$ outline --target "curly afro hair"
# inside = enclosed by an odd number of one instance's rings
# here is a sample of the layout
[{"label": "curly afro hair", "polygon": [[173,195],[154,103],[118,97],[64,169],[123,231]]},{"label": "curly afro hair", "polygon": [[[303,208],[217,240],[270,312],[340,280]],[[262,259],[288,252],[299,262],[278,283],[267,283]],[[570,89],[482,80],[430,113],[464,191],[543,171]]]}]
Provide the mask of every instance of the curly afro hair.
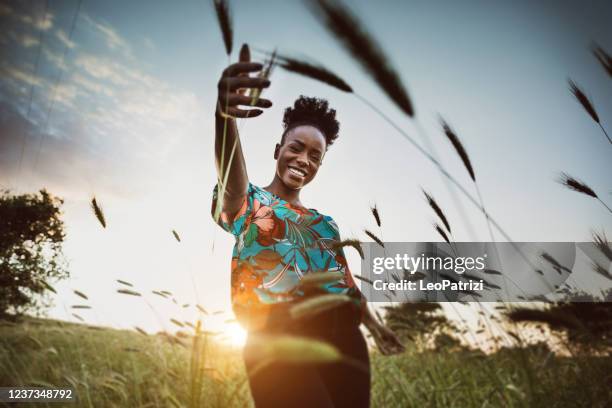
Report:
[{"label": "curly afro hair", "polygon": [[294,103],[294,106],[286,108],[283,119],[283,125],[284,131],[281,140],[282,145],[284,142],[285,136],[291,129],[301,125],[310,125],[319,129],[325,137],[326,141],[326,149],[338,138],[339,124],[335,117],[336,113],[335,109],[329,109],[328,101],[324,99],[301,95]]}]

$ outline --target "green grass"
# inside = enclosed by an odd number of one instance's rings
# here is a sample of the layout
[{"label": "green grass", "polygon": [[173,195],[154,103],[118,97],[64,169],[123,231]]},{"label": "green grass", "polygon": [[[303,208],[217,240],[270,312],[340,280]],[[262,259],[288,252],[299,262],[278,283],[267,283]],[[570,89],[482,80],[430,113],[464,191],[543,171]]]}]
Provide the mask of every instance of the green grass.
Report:
[{"label": "green grass", "polygon": [[[16,325],[0,322],[0,384],[4,386],[17,386],[37,384],[74,387],[80,400],[79,404],[66,404],[66,406],[101,407],[124,407],[128,406],[149,407],[184,406],[200,406],[194,398],[198,397],[192,386],[196,376],[191,372],[192,339],[180,339],[184,345],[169,341],[167,337],[156,335],[146,336],[135,331],[109,329],[50,320],[28,319]],[[202,374],[200,402],[206,401],[206,406],[223,408],[230,399],[235,406],[248,407],[250,398],[240,354],[233,350],[219,346],[202,335],[204,354],[198,367]]]},{"label": "green grass", "polygon": [[[199,336],[197,353],[192,353],[193,338],[178,339],[185,345],[178,344],[158,335],[145,336],[134,331],[119,330],[55,321],[28,318],[17,324],[0,321],[0,386],[46,385],[74,387],[80,400],[79,404],[65,406],[104,407],[161,407],[172,406],[245,407],[252,406],[243,364],[239,350],[224,347],[215,343],[209,335]],[[418,353],[410,348],[404,355],[382,358],[377,352],[371,351],[373,380],[372,407],[498,407],[608,406],[612,400],[610,385],[612,369],[611,357],[584,357],[572,358],[555,356],[543,348],[506,349],[490,356],[470,351],[427,351]],[[56,402],[47,406],[62,406]],[[45,404],[31,404],[38,407]]]}]

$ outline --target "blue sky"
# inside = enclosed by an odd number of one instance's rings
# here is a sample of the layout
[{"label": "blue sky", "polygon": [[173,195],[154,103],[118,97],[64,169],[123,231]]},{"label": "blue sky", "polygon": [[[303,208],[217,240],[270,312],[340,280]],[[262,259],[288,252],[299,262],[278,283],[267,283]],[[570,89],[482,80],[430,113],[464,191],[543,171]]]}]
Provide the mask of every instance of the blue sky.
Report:
[{"label": "blue sky", "polygon": [[[133,281],[144,290],[169,289],[188,304],[197,300],[207,308],[227,310],[220,320],[231,318],[229,298],[229,262],[232,240],[210,219],[210,195],[215,182],[213,147],[213,110],[217,78],[228,61],[210,2],[83,1],[71,39],[67,40],[77,1],[50,1],[47,19],[41,19],[45,2],[0,2],[3,54],[1,88],[0,185],[22,193],[45,187],[66,199],[65,216],[68,233],[65,250],[71,264],[72,279],[64,284],[53,315],[67,319],[69,305],[76,300],[69,289],[89,290],[95,308],[88,320],[121,327],[142,326],[154,331],[160,327],[145,305],[115,294],[117,278]],[[612,125],[612,82],[588,50],[593,40],[612,53],[611,5],[607,2],[531,1],[353,2],[348,3],[377,39],[402,78],[416,108],[418,125],[428,135],[443,164],[475,195],[468,176],[440,129],[437,117],[441,114],[459,135],[470,155],[487,208],[515,241],[587,241],[593,228],[612,234],[612,217],[598,202],[563,188],[553,181],[562,170],[587,182],[608,204],[612,202],[610,179],[612,147],[571,95],[566,82],[569,76],[587,91],[608,130]],[[439,241],[430,224],[434,219],[420,192],[421,186],[431,192],[447,214],[457,241],[490,240],[484,220],[465,199],[457,203],[434,168],[385,122],[353,96],[277,69],[266,95],[275,105],[262,116],[239,124],[250,180],[266,186],[274,175],[273,147],[280,137],[282,112],[301,94],[327,98],[337,110],[341,126],[340,137],[328,153],[316,179],[302,193],[302,203],[334,217],[344,237],[367,239],[362,229],[374,227],[369,209],[375,202],[384,220],[381,235],[387,241]],[[361,95],[380,108],[420,143],[416,123],[403,115],[318,23],[301,1],[233,1],[234,59],[242,41],[256,48],[312,58],[341,75]],[[102,231],[87,206],[94,194],[105,209],[110,228]],[[180,310],[155,298],[150,300],[165,318],[181,312],[185,319],[195,316],[191,309]],[[359,257],[351,253],[349,260],[352,271],[359,272]],[[173,228],[183,237],[179,245],[170,234]],[[42,56],[35,72],[37,52]]]}]

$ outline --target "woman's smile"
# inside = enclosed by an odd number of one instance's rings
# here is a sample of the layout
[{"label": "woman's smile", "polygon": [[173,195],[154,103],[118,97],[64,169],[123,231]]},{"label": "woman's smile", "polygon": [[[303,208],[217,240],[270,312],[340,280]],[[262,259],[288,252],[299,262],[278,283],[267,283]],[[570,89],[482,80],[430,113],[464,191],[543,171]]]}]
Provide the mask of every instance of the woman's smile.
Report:
[{"label": "woman's smile", "polygon": [[289,170],[289,174],[298,178],[298,179],[303,180],[306,176],[307,174],[308,173],[303,170],[296,167],[290,166],[288,166]]}]

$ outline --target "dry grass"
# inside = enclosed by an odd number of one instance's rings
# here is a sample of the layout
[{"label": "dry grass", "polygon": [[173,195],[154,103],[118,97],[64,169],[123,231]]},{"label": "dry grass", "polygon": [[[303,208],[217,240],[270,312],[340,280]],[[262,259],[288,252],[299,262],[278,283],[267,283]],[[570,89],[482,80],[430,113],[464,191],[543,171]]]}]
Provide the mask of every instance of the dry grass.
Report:
[{"label": "dry grass", "polygon": [[282,68],[290,72],[310,78],[324,83],[344,92],[352,93],[354,91],[349,84],[336,74],[321,65],[306,61],[282,55],[279,55],[278,58],[281,62],[278,63]]},{"label": "dry grass", "polygon": [[377,208],[375,204],[371,209],[372,214],[375,219],[376,223],[378,227],[381,227],[381,221],[379,213]]},{"label": "dry grass", "polygon": [[558,182],[563,185],[574,191],[590,196],[594,198],[598,198],[597,194],[585,183],[563,172],[559,177]]},{"label": "dry grass", "polygon": [[366,229],[363,231],[372,239],[382,247],[384,248],[384,244],[381,239],[380,239],[374,234],[370,231]]},{"label": "dry grass", "polygon": [[444,240],[445,241],[450,244],[450,240],[447,234],[446,233],[438,223],[434,222],[433,225],[434,228],[438,233]]},{"label": "dry grass", "polygon": [[297,319],[315,315],[332,309],[344,303],[350,302],[351,298],[346,295],[329,293],[316,296],[314,296],[298,302],[290,308],[290,314],[292,318]]},{"label": "dry grass", "polygon": [[[195,407],[228,408],[253,406],[240,351],[221,347],[205,330],[184,339],[168,334],[149,335],[143,330],[116,330],[63,322],[45,321],[41,324],[0,325],[0,356],[0,383],[26,386],[36,382],[73,387],[80,400],[79,406],[96,407]],[[504,349],[491,355],[472,350],[454,352],[440,349],[419,351],[412,341],[404,354],[383,357],[376,350],[370,350],[372,373],[372,407],[460,407],[507,406],[562,407],[579,401],[583,406],[605,407],[609,398],[608,376],[611,357],[562,357],[535,347]],[[299,338],[285,338],[273,344],[264,338],[260,343],[269,357],[278,360],[340,361],[343,357],[338,349],[331,349],[325,344],[302,343]]]},{"label": "dry grass", "polygon": [[343,248],[347,246],[353,247],[359,254],[362,260],[363,258],[364,260],[364,255],[363,250],[361,246],[361,242],[359,240],[355,239],[346,239],[338,242],[334,242],[334,244],[332,244],[332,249],[336,251],[341,248]]},{"label": "dry grass", "polygon": [[306,337],[287,335],[276,335],[272,336],[264,335],[257,335],[251,339],[253,346],[257,348],[260,361],[250,372],[250,376],[255,376],[265,367],[274,362],[280,362],[296,364],[313,363],[328,363],[340,361],[342,357],[341,353],[332,345],[326,342]]},{"label": "dry grass", "polygon": [[612,77],[612,58],[603,48],[596,44],[593,44],[592,51],[594,55],[600,63],[610,77]]},{"label": "dry grass", "polygon": [[599,275],[604,277],[610,280],[612,280],[612,276],[608,271],[608,270],[596,262],[593,261],[591,264],[593,271]]},{"label": "dry grass", "polygon": [[339,1],[315,0],[308,3],[325,28],[332,33],[335,37],[348,51],[352,56],[373,79],[376,83],[399,108],[410,117],[414,116],[415,112],[411,101],[399,75],[394,68],[378,43],[367,31],[364,26],[350,10]]},{"label": "dry grass", "polygon": [[366,278],[359,275],[353,275],[354,277],[355,278],[365,282],[373,286],[373,281],[370,281],[372,280]]},{"label": "dry grass", "polygon": [[227,1],[223,0],[213,0],[217,18],[221,31],[227,55],[229,56],[232,52],[233,40],[233,35],[232,20],[230,14],[229,6]]},{"label": "dry grass", "polygon": [[432,196],[428,194],[423,188],[422,191],[429,205],[433,210],[444,225],[446,229],[451,234],[451,230],[450,225],[447,219],[447,218],[441,208]]},{"label": "dry grass", "polygon": [[571,176],[566,173],[561,173],[557,181],[571,190],[575,191],[579,193],[587,195],[594,198],[602,204],[608,211],[612,213],[612,209],[596,194],[594,190],[585,183]]},{"label": "dry grass", "polygon": [[325,269],[320,272],[312,272],[307,274],[300,280],[299,284],[299,288],[306,291],[311,288],[319,288],[324,285],[332,283],[336,283],[340,281],[344,276],[344,272],[336,271],[330,272]]},{"label": "dry grass", "polygon": [[121,294],[129,295],[134,296],[142,296],[141,293],[132,290],[126,289],[118,289],[117,292]]},{"label": "dry grass", "polygon": [[604,230],[600,233],[596,232],[597,231],[592,231],[593,242],[598,249],[612,262],[612,248],[610,244]]},{"label": "dry grass", "polygon": [[184,324],[176,319],[172,318],[171,317],[170,322],[171,322],[176,325],[182,328],[184,327]]},{"label": "dry grass", "polygon": [[602,200],[598,196],[591,187],[590,187],[585,183],[575,178],[570,176],[566,173],[562,172],[558,180],[559,183],[574,191],[584,194],[596,199],[612,214],[612,209]]},{"label": "dry grass", "polygon": [[87,294],[86,296],[83,292],[77,290],[73,290],[73,293],[82,298],[88,300]]},{"label": "dry grass", "polygon": [[[258,78],[265,79],[269,79],[271,75],[276,62],[277,55],[276,48],[269,57],[267,61],[263,70],[262,69],[258,75]],[[255,106],[261,96],[263,89],[261,88],[250,88],[249,96],[251,99],[250,105]]]},{"label": "dry grass", "polygon": [[577,101],[581,104],[584,109],[595,122],[599,124],[600,120],[598,115],[592,103],[581,89],[570,79],[568,81],[571,93],[573,94]]},{"label": "dry grass", "polygon": [[570,91],[588,114],[599,126],[602,131],[609,142],[612,144],[612,140],[603,126],[601,122],[598,114],[593,104],[582,90],[570,79],[568,81],[570,87]]},{"label": "dry grass", "polygon": [[101,207],[100,206],[97,202],[95,197],[93,197],[91,203],[91,207],[96,217],[100,223],[103,227],[104,228],[106,228],[106,222],[104,214]]},{"label": "dry grass", "polygon": [[475,182],[475,176],[473,168],[470,160],[466,150],[456,134],[444,120],[445,119],[440,119],[443,130],[445,134],[455,149],[457,153],[462,161],[472,180]]}]

